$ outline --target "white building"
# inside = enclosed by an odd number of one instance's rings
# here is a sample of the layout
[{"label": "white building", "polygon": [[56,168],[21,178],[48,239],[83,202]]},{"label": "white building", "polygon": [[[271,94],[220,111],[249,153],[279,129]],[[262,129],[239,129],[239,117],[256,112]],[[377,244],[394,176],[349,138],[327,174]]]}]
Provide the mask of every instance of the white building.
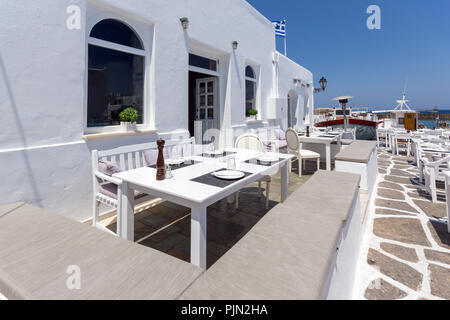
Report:
[{"label": "white building", "polygon": [[[207,127],[236,131],[276,125],[302,127],[313,122],[313,77],[311,72],[276,52],[274,28],[270,22],[244,0],[51,0],[29,1],[1,0],[0,5],[0,110],[2,122],[0,133],[0,205],[17,201],[26,201],[78,220],[90,218],[92,209],[92,185],[90,155],[93,149],[108,149],[122,145],[145,143],[173,134],[193,134],[195,120],[201,118]],[[122,133],[117,123],[117,110],[130,105],[140,110],[137,133]],[[249,106],[259,111],[257,120],[247,121],[246,110]],[[179,20],[188,17],[189,25],[185,30]],[[237,48],[233,48],[232,42],[237,42]]]}]

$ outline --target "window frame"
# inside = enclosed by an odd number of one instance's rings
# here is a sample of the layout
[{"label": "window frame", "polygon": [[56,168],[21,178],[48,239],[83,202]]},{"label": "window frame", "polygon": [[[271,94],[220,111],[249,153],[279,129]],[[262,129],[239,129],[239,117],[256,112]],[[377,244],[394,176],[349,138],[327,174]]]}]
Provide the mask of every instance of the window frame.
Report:
[{"label": "window frame", "polygon": [[[94,127],[88,127],[88,103],[89,47],[91,45],[130,54],[144,57],[143,84],[143,101],[142,112],[143,124],[136,124],[137,130],[154,130],[154,124],[150,102],[150,78],[151,56],[151,43],[145,40],[149,38],[149,36],[145,29],[150,26],[141,25],[139,22],[133,23],[131,19],[123,16],[117,15],[111,12],[102,12],[91,17],[87,22],[88,26],[86,29],[85,56],[86,54],[85,63],[86,68],[85,77],[85,86],[84,109],[83,119],[84,125],[84,134],[91,134],[118,132],[122,132],[121,125],[114,125]],[[117,20],[133,30],[142,43],[144,50],[138,49],[92,37],[90,35],[94,27],[100,22],[107,19]]]},{"label": "window frame", "polygon": [[[251,118],[247,115],[247,81],[253,82],[254,88],[254,104],[253,109],[257,110],[258,112],[256,119],[260,119],[260,112],[257,101],[258,101],[258,72],[256,67],[247,63],[245,66],[244,74],[245,76],[245,84],[244,105],[245,117],[247,120]],[[249,66],[252,70],[255,77],[253,78],[247,76],[247,69]]]}]

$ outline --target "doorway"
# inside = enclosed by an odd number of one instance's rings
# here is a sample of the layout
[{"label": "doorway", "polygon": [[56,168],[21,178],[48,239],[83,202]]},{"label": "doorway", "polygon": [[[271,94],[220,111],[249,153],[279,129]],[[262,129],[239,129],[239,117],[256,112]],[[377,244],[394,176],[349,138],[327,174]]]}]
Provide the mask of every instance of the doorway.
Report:
[{"label": "doorway", "polygon": [[297,120],[296,115],[297,111],[298,99],[298,94],[293,90],[292,90],[288,93],[287,102],[288,106],[287,110],[288,126],[290,128],[295,128],[293,127],[297,125]]},{"label": "doorway", "polygon": [[199,136],[203,137],[203,134],[209,129],[218,128],[219,119],[218,104],[218,77],[193,71],[189,71],[189,131],[191,135],[196,137],[196,141],[199,142]]}]

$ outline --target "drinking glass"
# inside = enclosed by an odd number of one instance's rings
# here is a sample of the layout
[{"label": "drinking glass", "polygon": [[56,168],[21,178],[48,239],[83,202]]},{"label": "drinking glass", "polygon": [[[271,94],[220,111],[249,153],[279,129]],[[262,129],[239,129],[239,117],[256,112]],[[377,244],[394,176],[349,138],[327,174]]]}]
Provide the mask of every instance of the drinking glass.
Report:
[{"label": "drinking glass", "polygon": [[227,169],[230,170],[236,170],[236,159],[233,157],[229,157],[227,160]]}]

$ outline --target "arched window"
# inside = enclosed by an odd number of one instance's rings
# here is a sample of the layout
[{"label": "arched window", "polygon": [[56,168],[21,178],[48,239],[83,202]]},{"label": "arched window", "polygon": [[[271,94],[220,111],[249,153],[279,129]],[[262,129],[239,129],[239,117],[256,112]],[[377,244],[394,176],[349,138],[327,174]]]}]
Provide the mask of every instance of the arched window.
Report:
[{"label": "arched window", "polygon": [[145,71],[145,50],[142,42],[134,30],[124,23],[113,19],[105,19],[96,24],[91,31],[88,43],[88,94],[87,127],[98,127],[120,125],[119,113],[130,106],[138,111],[138,124],[143,124],[144,85]]},{"label": "arched window", "polygon": [[256,109],[256,101],[257,83],[256,74],[254,70],[251,66],[247,66],[245,71],[246,87],[246,116],[250,116],[249,111],[252,109]]}]

